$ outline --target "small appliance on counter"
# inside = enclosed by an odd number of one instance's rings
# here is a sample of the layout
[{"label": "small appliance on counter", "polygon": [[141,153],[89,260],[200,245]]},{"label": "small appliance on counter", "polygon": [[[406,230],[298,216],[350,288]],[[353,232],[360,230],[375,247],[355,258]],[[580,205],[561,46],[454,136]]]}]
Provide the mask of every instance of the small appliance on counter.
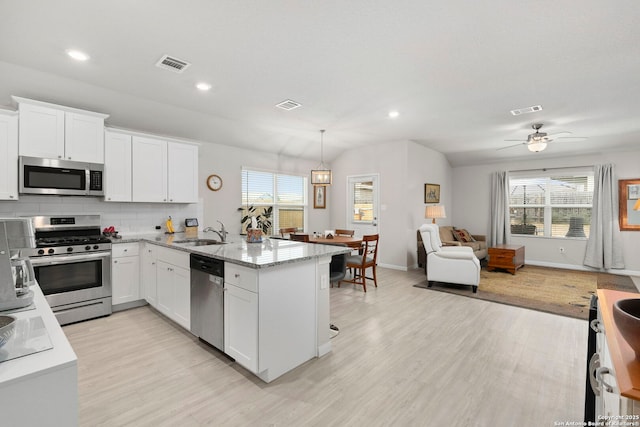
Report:
[{"label": "small appliance on counter", "polygon": [[20,257],[20,248],[35,247],[33,227],[31,221],[26,218],[5,218],[0,220],[0,311],[3,311],[26,307],[33,303],[33,292],[29,287],[35,283],[35,274],[30,259]]},{"label": "small appliance on counter", "polygon": [[197,237],[198,235],[198,222],[197,218],[186,218],[185,221],[185,236],[188,237]]}]

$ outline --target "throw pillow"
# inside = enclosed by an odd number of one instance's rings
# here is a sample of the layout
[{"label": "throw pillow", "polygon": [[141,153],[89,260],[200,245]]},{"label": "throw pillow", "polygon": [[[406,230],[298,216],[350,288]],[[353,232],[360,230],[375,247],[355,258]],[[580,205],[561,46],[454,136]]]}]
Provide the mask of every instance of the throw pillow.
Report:
[{"label": "throw pillow", "polygon": [[473,242],[474,240],[471,236],[466,229],[457,229],[453,230],[454,237],[457,241],[466,243],[469,242]]}]

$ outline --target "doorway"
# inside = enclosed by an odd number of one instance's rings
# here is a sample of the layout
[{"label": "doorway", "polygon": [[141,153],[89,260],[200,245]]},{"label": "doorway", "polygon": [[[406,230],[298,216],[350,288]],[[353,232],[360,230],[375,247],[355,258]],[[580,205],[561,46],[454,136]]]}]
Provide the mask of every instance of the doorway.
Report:
[{"label": "doorway", "polygon": [[355,230],[355,235],[361,236],[363,235],[378,234],[379,212],[379,174],[351,176],[347,177],[348,186],[347,197],[347,228]]}]

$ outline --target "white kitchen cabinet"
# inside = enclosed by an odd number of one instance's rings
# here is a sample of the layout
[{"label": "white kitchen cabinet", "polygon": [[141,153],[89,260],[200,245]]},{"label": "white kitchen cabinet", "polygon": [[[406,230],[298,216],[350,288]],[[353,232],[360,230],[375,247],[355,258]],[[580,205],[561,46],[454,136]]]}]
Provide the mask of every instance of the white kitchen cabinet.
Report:
[{"label": "white kitchen cabinet", "polygon": [[132,202],[132,139],[131,135],[117,132],[105,131],[105,183],[104,187],[105,193],[105,201],[120,202]]},{"label": "white kitchen cabinet", "polygon": [[157,309],[162,313],[186,329],[190,331],[190,278],[189,253],[160,247],[156,249],[157,262],[156,266],[157,292]]},{"label": "white kitchen cabinet", "polygon": [[18,117],[17,113],[3,110],[0,110],[0,200],[18,200]]},{"label": "white kitchen cabinet", "polygon": [[19,155],[53,159],[61,159],[97,163],[104,163],[104,121],[108,115],[17,97],[12,97],[19,104]]},{"label": "white kitchen cabinet", "polygon": [[[326,325],[317,326],[316,309],[316,271],[316,260],[277,266],[264,269],[254,269],[227,262],[225,264],[225,294],[224,301],[225,337],[225,353],[266,382],[269,382],[291,369],[320,354],[317,345],[318,327],[328,335],[329,322],[327,318]],[[328,275],[328,261],[325,270],[323,274]]]},{"label": "white kitchen cabinet", "polygon": [[115,305],[136,301],[140,299],[140,270],[139,247],[138,243],[125,243],[121,244],[114,244],[112,247],[112,304]]},{"label": "white kitchen cabinet", "polygon": [[198,147],[195,145],[172,142],[168,142],[168,168],[167,172],[168,180],[167,194],[169,202],[180,203],[194,203],[198,202]]},{"label": "white kitchen cabinet", "polygon": [[224,341],[225,353],[235,359],[235,361],[253,373],[258,373],[258,294],[225,282],[224,305]]},{"label": "white kitchen cabinet", "polygon": [[166,141],[149,137],[133,136],[132,143],[132,199],[136,202],[167,202],[167,145]]},{"label": "white kitchen cabinet", "polygon": [[197,145],[167,141],[155,138],[139,136],[133,136],[132,143],[132,201],[140,202],[194,203],[198,201],[198,149]]},{"label": "white kitchen cabinet", "polygon": [[155,251],[156,245],[149,244],[145,243],[142,247],[141,260],[141,272],[142,294],[144,298],[152,307],[157,308],[157,261]]}]

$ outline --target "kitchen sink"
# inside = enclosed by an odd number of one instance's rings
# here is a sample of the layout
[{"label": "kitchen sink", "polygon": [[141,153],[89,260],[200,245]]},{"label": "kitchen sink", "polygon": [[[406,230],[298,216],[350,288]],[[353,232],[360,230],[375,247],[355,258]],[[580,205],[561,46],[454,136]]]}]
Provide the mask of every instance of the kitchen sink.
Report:
[{"label": "kitchen sink", "polygon": [[175,241],[172,243],[178,244],[182,244],[188,246],[198,246],[217,245],[226,244],[226,242],[222,242],[214,239],[186,239],[188,240],[183,240]]}]

